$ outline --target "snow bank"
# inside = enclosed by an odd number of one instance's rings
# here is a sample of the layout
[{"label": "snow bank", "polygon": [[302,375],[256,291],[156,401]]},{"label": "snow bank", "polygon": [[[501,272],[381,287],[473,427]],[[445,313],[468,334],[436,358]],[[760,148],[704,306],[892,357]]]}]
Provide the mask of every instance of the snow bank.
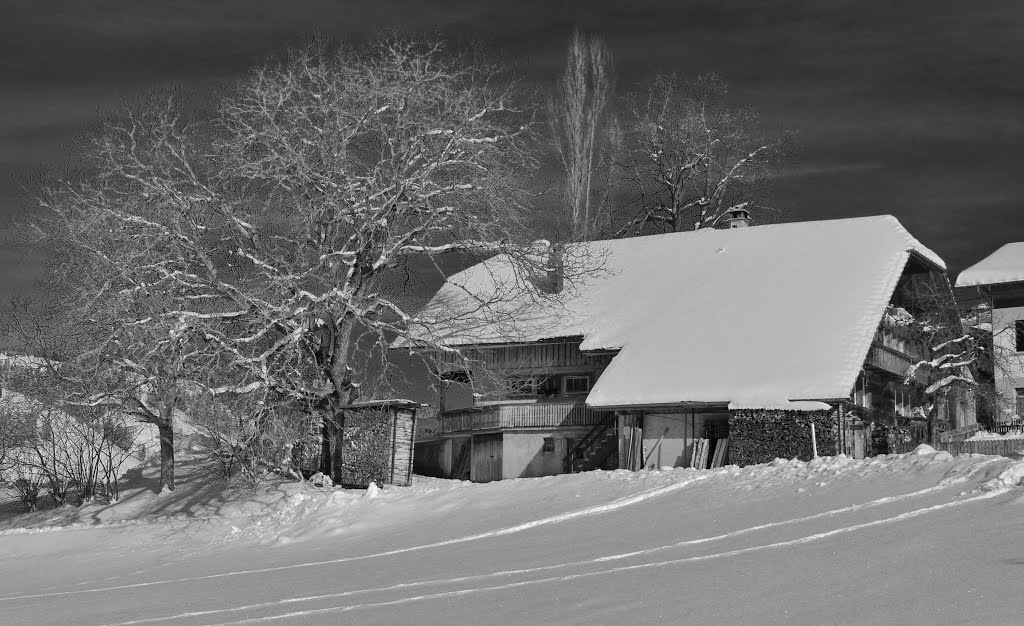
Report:
[{"label": "snow bank", "polygon": [[285,545],[301,542],[329,541],[340,535],[380,532],[391,526],[419,528],[415,537],[425,545],[448,541],[463,523],[468,524],[461,543],[477,537],[480,520],[490,520],[486,536],[503,536],[542,526],[595,516],[700,487],[724,499],[750,497],[742,494],[799,493],[806,497],[823,496],[837,484],[874,484],[863,492],[873,494],[881,484],[901,485],[933,475],[932,490],[966,482],[984,466],[991,466],[989,491],[1016,485],[1024,474],[1024,463],[1007,470],[1008,459],[978,455],[953,456],[922,445],[912,453],[855,460],[844,455],[807,460],[777,459],[770,463],[744,467],[730,466],[708,470],[677,468],[636,472],[616,470],[478,484],[416,476],[412,487],[374,486],[366,490],[314,487],[311,483],[277,478],[251,491],[232,486],[211,475],[209,465],[189,453],[179,457],[176,491],[154,493],[159,466],[154,460],[132,472],[122,491],[122,501],[112,504],[92,504],[22,515],[0,522],[0,534],[49,532],[99,526],[134,526],[183,528],[198,541],[215,544]]},{"label": "snow bank", "polygon": [[989,481],[983,485],[983,489],[991,491],[1009,489],[1021,485],[1024,480],[1024,461],[1017,461],[1005,469],[995,478]]}]

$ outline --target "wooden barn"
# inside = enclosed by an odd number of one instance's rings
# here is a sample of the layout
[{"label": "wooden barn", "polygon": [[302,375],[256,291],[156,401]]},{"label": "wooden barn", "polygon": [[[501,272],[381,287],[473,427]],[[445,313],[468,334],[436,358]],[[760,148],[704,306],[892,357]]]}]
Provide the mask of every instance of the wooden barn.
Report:
[{"label": "wooden barn", "polygon": [[[421,313],[420,337],[455,349],[435,354],[439,377],[446,382],[440,398],[440,433],[416,446],[416,471],[480,482],[594,469],[745,464],[796,456],[843,453],[861,457],[870,453],[872,424],[889,425],[908,419],[922,400],[925,381],[918,375],[905,379],[908,367],[928,356],[928,350],[903,332],[899,316],[914,315],[913,305],[903,300],[904,286],[927,277],[945,277],[943,260],[918,242],[891,215],[677,233],[569,245],[560,259],[599,259],[600,270],[567,272],[558,302],[546,308],[539,293],[508,301],[495,297],[517,278],[510,259],[499,255],[450,277]],[[975,421],[971,408],[954,403],[949,410],[955,428]],[[484,311],[480,302],[494,302]]]}]

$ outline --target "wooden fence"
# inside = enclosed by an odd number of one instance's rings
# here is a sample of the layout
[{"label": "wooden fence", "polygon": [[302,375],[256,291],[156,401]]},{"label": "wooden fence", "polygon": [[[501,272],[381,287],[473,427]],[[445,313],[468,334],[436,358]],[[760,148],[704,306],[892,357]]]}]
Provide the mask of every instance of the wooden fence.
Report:
[{"label": "wooden fence", "polygon": [[996,423],[998,424],[993,424],[987,427],[987,430],[999,434],[1020,434],[1024,437],[1024,424],[1020,423]]},{"label": "wooden fence", "polygon": [[937,450],[943,450],[955,455],[973,453],[991,455],[998,455],[1016,458],[1024,457],[1024,439],[982,439],[984,440],[944,442],[938,442],[931,445]]}]

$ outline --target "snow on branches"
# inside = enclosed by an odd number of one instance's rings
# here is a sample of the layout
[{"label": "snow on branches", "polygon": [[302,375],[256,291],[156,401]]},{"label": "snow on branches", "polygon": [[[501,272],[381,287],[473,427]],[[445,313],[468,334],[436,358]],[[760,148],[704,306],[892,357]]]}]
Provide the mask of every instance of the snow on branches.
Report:
[{"label": "snow on branches", "polygon": [[[440,270],[443,255],[487,256],[502,252],[525,267],[542,265],[530,245],[533,222],[521,182],[534,168],[533,109],[505,69],[473,53],[451,55],[443,42],[390,37],[356,48],[315,44],[256,69],[218,99],[215,112],[200,118],[179,93],[166,93],[139,99],[107,123],[88,145],[85,157],[94,176],[52,184],[40,198],[46,214],[36,229],[63,251],[64,305],[74,319],[90,320],[91,334],[76,353],[82,371],[91,372],[95,397],[115,398],[140,419],[157,424],[170,447],[173,439],[171,415],[196,384],[215,395],[257,395],[266,403],[297,402],[340,406],[351,402],[370,378],[385,379],[391,370],[387,348],[419,321],[410,312],[421,296],[410,286],[426,271]],[[172,483],[173,462],[164,477]]]},{"label": "snow on branches", "polygon": [[792,140],[785,135],[776,137],[762,131],[756,111],[726,105],[727,85],[718,75],[705,75],[691,81],[684,81],[674,75],[659,75],[641,89],[630,95],[624,108],[627,150],[624,177],[638,215],[619,231],[621,235],[648,230],[675,232],[715,227],[730,210],[775,211],[768,204],[772,183],[779,167],[793,150]]}]

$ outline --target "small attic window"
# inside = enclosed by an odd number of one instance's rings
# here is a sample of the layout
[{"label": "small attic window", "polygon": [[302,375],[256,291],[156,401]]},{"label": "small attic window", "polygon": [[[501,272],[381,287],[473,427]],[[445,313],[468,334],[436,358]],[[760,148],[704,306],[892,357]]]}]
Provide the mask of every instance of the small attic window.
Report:
[{"label": "small attic window", "polygon": [[1024,352],[1024,320],[1015,320],[1015,350],[1018,352]]}]

